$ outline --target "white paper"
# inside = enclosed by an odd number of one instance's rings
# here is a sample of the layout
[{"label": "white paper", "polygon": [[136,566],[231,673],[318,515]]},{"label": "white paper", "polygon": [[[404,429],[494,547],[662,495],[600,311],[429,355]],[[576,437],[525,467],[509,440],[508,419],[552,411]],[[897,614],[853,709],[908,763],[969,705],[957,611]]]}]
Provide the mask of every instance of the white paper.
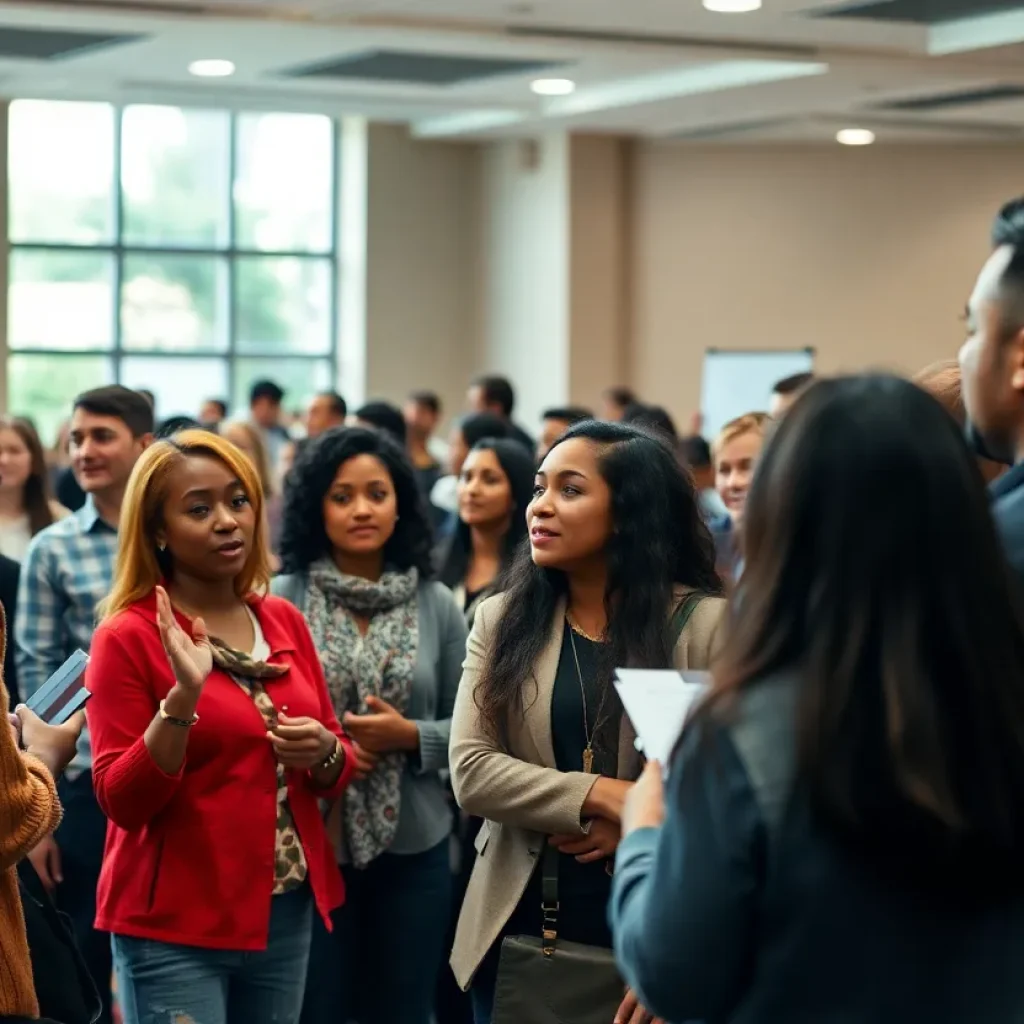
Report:
[{"label": "white paper", "polygon": [[617,669],[615,685],[624,708],[638,737],[637,746],[649,760],[656,760],[666,765],[680,735],[688,714],[707,689],[709,678],[705,672],[679,672],[671,670],[651,670]]}]

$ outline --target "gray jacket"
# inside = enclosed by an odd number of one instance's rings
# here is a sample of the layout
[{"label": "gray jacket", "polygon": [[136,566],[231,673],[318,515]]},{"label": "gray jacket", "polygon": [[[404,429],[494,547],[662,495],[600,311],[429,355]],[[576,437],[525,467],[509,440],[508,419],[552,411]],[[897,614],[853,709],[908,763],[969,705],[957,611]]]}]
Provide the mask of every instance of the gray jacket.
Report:
[{"label": "gray jacket", "polygon": [[[417,594],[419,638],[416,663],[406,716],[417,725],[420,736],[419,757],[410,756],[402,782],[398,830],[389,851],[398,854],[413,854],[429,850],[450,835],[452,814],[440,773],[448,769],[448,751],[452,713],[464,658],[467,632],[462,614],[448,589],[436,582],[421,582]],[[307,579],[304,573],[277,576],[271,583],[271,592],[289,601],[305,614],[307,599]]]}]

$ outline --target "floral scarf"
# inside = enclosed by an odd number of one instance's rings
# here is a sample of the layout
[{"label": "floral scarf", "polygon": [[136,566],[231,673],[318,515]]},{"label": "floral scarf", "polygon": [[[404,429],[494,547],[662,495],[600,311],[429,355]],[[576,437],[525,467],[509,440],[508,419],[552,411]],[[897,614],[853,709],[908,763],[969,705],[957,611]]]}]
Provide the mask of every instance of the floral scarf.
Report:
[{"label": "floral scarf", "polygon": [[[386,571],[377,582],[342,574],[330,559],[322,558],[310,566],[308,578],[307,617],[337,715],[341,720],[346,712],[367,713],[366,697],[374,694],[404,714],[411,689],[418,648],[417,570]],[[361,869],[390,847],[396,833],[400,806],[400,784],[407,760],[405,752],[395,751],[382,756],[375,770],[367,779],[352,782],[344,794],[342,825],[346,848],[353,864]],[[361,635],[352,614],[371,618],[365,637]]]},{"label": "floral scarf", "polygon": [[[304,850],[290,809],[287,770],[278,762],[276,766],[277,788],[276,792],[277,806],[273,894],[279,895],[298,889],[307,879],[308,867]],[[250,697],[263,718],[268,731],[276,727],[278,718],[273,701],[263,685],[265,681],[279,678],[288,672],[288,667],[254,659],[248,654],[233,649],[212,635],[210,641],[213,659],[216,665],[228,674]]]}]

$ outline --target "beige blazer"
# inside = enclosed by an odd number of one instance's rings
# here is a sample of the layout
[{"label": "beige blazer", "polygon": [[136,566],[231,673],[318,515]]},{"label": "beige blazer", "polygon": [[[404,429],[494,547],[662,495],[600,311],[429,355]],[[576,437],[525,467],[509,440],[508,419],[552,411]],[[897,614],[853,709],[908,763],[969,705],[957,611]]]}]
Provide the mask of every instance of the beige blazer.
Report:
[{"label": "beige blazer", "polygon": [[[459,986],[465,989],[521,899],[548,835],[582,832],[581,811],[596,777],[582,772],[560,772],[556,767],[551,730],[551,700],[563,637],[564,603],[558,606],[550,628],[549,641],[533,669],[534,694],[527,694],[525,714],[510,721],[508,750],[498,745],[483,726],[473,697],[502,610],[503,594],[481,603],[468,641],[467,654],[452,720],[450,744],[451,779],[458,804],[468,813],[485,819],[476,843],[477,856],[459,920],[450,963]],[[674,652],[673,662],[678,669],[707,669],[725,603],[721,598],[707,598],[695,608]],[[635,733],[625,714],[620,729],[618,779],[636,779],[642,762],[635,749]]]}]

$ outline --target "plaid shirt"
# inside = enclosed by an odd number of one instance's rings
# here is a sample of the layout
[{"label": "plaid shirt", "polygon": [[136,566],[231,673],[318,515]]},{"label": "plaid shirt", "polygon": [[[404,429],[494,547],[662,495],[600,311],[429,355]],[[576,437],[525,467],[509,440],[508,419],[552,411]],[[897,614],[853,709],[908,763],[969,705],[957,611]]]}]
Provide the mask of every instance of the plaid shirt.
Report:
[{"label": "plaid shirt", "polygon": [[[110,593],[118,540],[117,531],[99,517],[92,499],[88,497],[85,505],[72,515],[51,525],[33,538],[22,566],[15,626],[16,660],[20,688],[23,699],[36,692],[76,649],[89,650],[96,621],[96,605]],[[91,746],[87,729],[83,729],[76,756],[68,771],[70,777],[91,768]]]}]

